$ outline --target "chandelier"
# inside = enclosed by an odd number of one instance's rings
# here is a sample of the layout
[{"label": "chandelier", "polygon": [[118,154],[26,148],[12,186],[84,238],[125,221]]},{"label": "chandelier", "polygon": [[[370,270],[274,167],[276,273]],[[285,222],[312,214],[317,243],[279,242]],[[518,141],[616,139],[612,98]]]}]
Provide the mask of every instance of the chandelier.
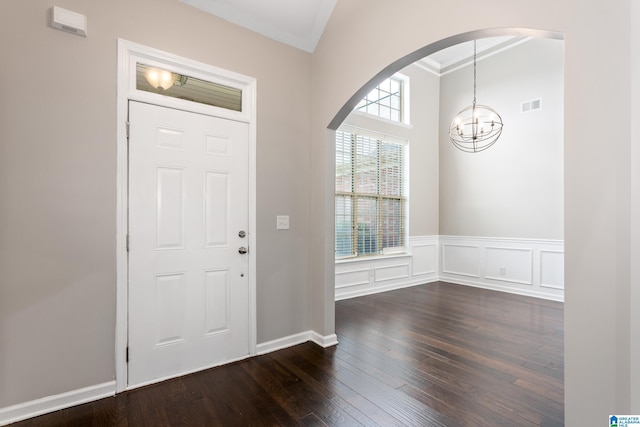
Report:
[{"label": "chandelier", "polygon": [[473,73],[473,102],[471,106],[467,107],[458,113],[451,123],[449,131],[449,135],[452,143],[459,149],[465,152],[479,152],[488,148],[496,142],[501,134],[503,125],[502,119],[498,113],[490,107],[476,103],[476,77],[477,61],[476,40],[474,40]]}]

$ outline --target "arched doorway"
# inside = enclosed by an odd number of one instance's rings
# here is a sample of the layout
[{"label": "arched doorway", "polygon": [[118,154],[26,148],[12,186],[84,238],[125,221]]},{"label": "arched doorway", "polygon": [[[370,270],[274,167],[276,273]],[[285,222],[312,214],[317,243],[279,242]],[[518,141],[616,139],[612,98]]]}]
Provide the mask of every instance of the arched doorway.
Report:
[{"label": "arched doorway", "polygon": [[393,62],[383,69],[362,86],[344,105],[336,114],[327,127],[330,130],[336,130],[361,99],[382,80],[389,77],[407,66],[417,61],[434,53],[461,43],[481,38],[507,36],[523,36],[556,39],[563,39],[563,34],[558,32],[534,29],[514,28],[493,28],[491,29],[482,29],[451,36],[430,44],[407,55]]},{"label": "arched doorway", "polygon": [[[386,68],[367,84],[371,84],[365,88],[360,90],[357,94],[352,97],[350,101],[355,105],[361,98],[361,93],[365,94],[369,92],[372,86],[371,85],[375,86],[380,80],[389,75],[391,75],[387,73],[393,73],[392,69],[394,69],[392,66],[397,63],[397,62]],[[560,40],[562,37],[558,35],[550,38]],[[559,222],[562,223],[562,214],[560,214]],[[562,159],[560,159],[560,166],[562,166]],[[478,36],[476,33],[471,39]],[[342,122],[339,122],[336,127],[337,128]],[[563,75],[562,71],[560,71],[560,75]],[[349,107],[349,111],[351,111],[352,107]],[[336,125],[335,120],[332,124]],[[341,111],[345,109],[344,106]],[[559,185],[562,186],[561,182]],[[400,69],[395,69],[397,71]],[[562,150],[562,147],[559,148]],[[562,109],[562,105],[560,108]]]}]

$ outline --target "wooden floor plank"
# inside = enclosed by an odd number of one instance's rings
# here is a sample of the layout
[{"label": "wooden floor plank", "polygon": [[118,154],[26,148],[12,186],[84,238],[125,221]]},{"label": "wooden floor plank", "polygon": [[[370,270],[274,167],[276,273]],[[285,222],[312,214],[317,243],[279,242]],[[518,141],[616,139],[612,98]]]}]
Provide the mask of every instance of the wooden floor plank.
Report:
[{"label": "wooden floor plank", "polygon": [[115,396],[16,423],[13,427],[54,426],[383,426],[535,426],[556,427],[564,424],[564,352],[563,303],[439,282],[336,302],[336,331],[340,345],[326,349],[308,343],[119,394]]}]

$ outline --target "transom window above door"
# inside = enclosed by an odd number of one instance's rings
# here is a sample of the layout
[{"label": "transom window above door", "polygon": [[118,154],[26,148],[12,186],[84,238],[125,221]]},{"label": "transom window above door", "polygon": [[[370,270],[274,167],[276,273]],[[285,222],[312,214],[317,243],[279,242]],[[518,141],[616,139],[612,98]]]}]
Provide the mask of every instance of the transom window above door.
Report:
[{"label": "transom window above door", "polygon": [[242,90],[237,88],[204,80],[165,69],[138,62],[136,66],[136,89],[148,92],[185,100],[235,111],[242,112]]}]

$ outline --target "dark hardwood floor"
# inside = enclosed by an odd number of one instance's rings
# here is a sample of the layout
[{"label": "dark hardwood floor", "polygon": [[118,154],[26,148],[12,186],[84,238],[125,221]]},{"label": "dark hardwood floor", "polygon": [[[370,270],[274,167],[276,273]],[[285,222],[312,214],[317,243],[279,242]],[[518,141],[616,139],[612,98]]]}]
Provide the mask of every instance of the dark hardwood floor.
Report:
[{"label": "dark hardwood floor", "polygon": [[105,399],[17,423],[13,427],[34,426],[348,426],[561,426],[564,418],[563,353],[563,303],[548,301],[439,282],[336,303],[336,328],[340,345],[327,349],[309,343],[124,393]]}]

